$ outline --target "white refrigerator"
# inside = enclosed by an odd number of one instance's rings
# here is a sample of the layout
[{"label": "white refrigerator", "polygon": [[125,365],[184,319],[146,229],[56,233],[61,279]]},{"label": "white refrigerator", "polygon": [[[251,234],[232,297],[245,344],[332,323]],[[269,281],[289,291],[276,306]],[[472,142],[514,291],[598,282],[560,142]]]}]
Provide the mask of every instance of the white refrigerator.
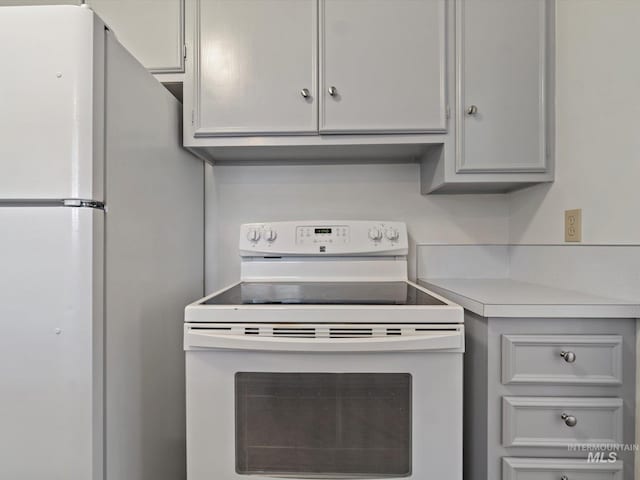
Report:
[{"label": "white refrigerator", "polygon": [[182,333],[184,306],[203,295],[203,163],[181,147],[181,106],[119,43],[90,8],[75,6],[0,7],[0,255],[0,478],[20,480],[178,480],[185,479],[184,372]]}]

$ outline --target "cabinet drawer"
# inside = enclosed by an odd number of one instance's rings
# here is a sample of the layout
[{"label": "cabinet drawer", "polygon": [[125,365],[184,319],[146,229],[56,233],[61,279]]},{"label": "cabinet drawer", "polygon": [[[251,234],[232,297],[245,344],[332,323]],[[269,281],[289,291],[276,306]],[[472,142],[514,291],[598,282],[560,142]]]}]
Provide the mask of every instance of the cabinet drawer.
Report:
[{"label": "cabinet drawer", "polygon": [[502,442],[505,447],[566,447],[571,444],[617,443],[623,441],[623,426],[622,422],[623,400],[616,398],[556,397],[503,397],[503,426]]},{"label": "cabinet drawer", "polygon": [[555,458],[551,459],[541,458],[503,458],[503,467],[502,480],[622,480],[623,472],[623,461],[603,464],[599,463],[589,463],[584,459],[567,459]]},{"label": "cabinet drawer", "polygon": [[502,384],[571,384],[594,385],[622,385],[622,336],[618,335],[502,335]]}]

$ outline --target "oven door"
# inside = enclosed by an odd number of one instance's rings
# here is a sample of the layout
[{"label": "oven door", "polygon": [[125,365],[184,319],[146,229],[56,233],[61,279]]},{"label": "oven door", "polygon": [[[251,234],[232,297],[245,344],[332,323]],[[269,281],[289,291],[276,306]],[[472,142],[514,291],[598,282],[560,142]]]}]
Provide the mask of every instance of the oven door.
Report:
[{"label": "oven door", "polygon": [[187,390],[187,440],[188,480],[226,480],[279,478],[399,478],[460,480],[462,476],[462,353],[464,349],[464,334],[462,325],[301,325],[297,326],[254,324],[239,325],[186,325],[185,335]]}]

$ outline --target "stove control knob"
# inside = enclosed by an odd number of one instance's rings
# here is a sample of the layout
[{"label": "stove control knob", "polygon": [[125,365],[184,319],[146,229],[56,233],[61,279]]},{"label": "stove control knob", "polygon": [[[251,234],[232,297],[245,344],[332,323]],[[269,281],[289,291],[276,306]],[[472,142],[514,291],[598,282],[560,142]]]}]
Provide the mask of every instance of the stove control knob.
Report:
[{"label": "stove control knob", "polygon": [[264,232],[264,238],[269,242],[273,242],[277,237],[277,233],[275,230],[269,229]]},{"label": "stove control knob", "polygon": [[385,234],[386,238],[389,240],[394,241],[398,239],[399,237],[399,231],[395,229],[390,227],[386,229]]},{"label": "stove control knob", "polygon": [[379,228],[375,227],[373,227],[369,229],[368,235],[370,239],[374,241],[378,241],[381,240],[382,236],[382,232]]},{"label": "stove control knob", "polygon": [[256,242],[260,239],[261,235],[259,230],[255,229],[250,229],[247,233],[247,239],[251,242]]}]

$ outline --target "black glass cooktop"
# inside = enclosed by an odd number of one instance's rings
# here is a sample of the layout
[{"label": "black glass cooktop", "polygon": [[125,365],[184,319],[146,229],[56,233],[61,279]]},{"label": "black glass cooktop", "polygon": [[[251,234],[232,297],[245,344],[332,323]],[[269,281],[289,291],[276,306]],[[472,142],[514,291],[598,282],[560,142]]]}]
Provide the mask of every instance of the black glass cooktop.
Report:
[{"label": "black glass cooktop", "polygon": [[318,305],[445,305],[445,303],[405,282],[280,282],[276,283],[246,282],[241,283],[203,302],[203,305],[299,304]]}]

